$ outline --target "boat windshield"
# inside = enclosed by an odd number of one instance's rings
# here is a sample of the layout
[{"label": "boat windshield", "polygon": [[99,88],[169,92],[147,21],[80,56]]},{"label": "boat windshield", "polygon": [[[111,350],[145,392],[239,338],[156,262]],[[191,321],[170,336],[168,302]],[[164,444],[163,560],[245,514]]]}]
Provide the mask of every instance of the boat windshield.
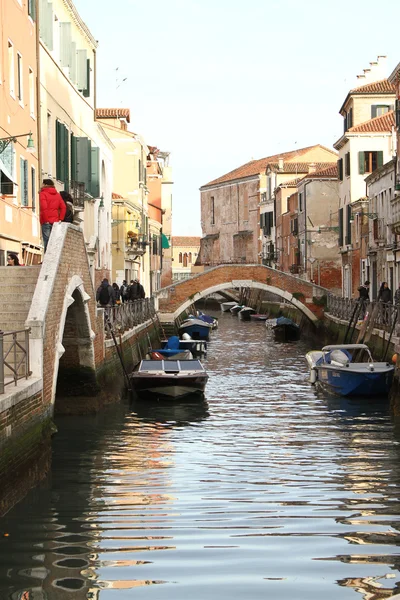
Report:
[{"label": "boat windshield", "polygon": [[361,363],[374,362],[370,352],[368,348],[356,347],[353,348],[349,347],[342,348],[338,348],[332,348],[326,353],[324,358],[325,362],[329,364],[332,360],[335,363],[343,364],[356,363]]}]

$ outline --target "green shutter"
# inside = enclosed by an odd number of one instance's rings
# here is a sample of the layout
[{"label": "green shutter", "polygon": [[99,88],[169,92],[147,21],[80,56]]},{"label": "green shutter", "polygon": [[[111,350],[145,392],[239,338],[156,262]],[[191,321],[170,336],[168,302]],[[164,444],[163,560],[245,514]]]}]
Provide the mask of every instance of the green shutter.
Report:
[{"label": "green shutter", "polygon": [[343,159],[339,159],[337,162],[338,172],[339,176],[339,180],[342,181],[343,179]]},{"label": "green shutter", "polygon": [[63,175],[64,187],[65,191],[69,191],[69,185],[70,177],[69,170],[70,172],[69,153],[69,130],[64,125],[64,162]]},{"label": "green shutter", "polygon": [[383,166],[383,151],[378,151],[377,154],[377,168],[379,168]]},{"label": "green shutter", "polygon": [[92,147],[91,150],[91,190],[90,192],[93,198],[100,198],[100,149],[96,147]]},{"label": "green shutter", "polygon": [[75,163],[75,181],[81,183],[85,183],[85,191],[89,191],[89,183],[91,180],[91,153],[90,140],[85,137],[75,137],[76,150]]},{"label": "green shutter", "polygon": [[61,124],[57,119],[56,121],[56,178],[57,180],[61,180]]},{"label": "green shutter", "polygon": [[31,20],[36,21],[36,0],[28,0],[28,15],[33,19]]},{"label": "green shutter", "polygon": [[371,118],[375,118],[377,115],[377,105],[372,105],[371,108]]},{"label": "green shutter", "polygon": [[83,96],[86,97],[90,97],[90,75],[91,71],[90,64],[90,59],[87,59],[87,83],[85,89],[83,89]]},{"label": "green shutter", "polygon": [[70,67],[71,59],[72,30],[72,22],[60,22],[60,63],[62,67]]},{"label": "green shutter", "polygon": [[338,217],[339,225],[339,235],[338,244],[339,246],[343,246],[343,208],[340,208],[339,211],[339,219]]},{"label": "green shutter", "polygon": [[71,132],[71,180],[73,181],[77,181],[77,176],[76,178],[77,171],[76,158],[77,154],[76,149],[77,144],[76,143],[76,138]]},{"label": "green shutter", "polygon": [[359,159],[359,174],[365,174],[365,153],[362,151],[360,151],[358,155]]}]

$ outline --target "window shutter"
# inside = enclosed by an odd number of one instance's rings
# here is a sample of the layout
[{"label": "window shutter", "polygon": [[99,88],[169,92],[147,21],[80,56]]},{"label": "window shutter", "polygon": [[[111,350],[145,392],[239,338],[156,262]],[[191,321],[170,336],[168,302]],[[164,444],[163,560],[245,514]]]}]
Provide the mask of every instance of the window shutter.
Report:
[{"label": "window shutter", "polygon": [[364,174],[365,172],[365,153],[362,151],[360,151],[358,157],[359,155],[359,174]]},{"label": "window shutter", "polygon": [[89,139],[85,137],[75,137],[75,181],[85,184],[85,191],[90,192],[91,182],[91,143]]},{"label": "window shutter", "polygon": [[348,128],[351,129],[349,128],[353,127],[353,108],[351,108],[349,109],[348,118]]},{"label": "window shutter", "polygon": [[87,83],[86,87],[83,91],[83,96],[86,97],[90,97],[90,75],[91,71],[90,64],[90,59],[87,59]]},{"label": "window shutter", "polygon": [[62,67],[70,68],[71,58],[72,31],[72,22],[60,22],[60,63]]},{"label": "window shutter", "polygon": [[395,107],[396,115],[396,125],[399,130],[400,128],[400,102],[397,98]]},{"label": "window shutter", "polygon": [[377,168],[382,167],[383,165],[383,151],[378,151],[377,154]]},{"label": "window shutter", "polygon": [[375,118],[377,115],[377,105],[372,105],[371,108],[371,118]]},{"label": "window shutter", "polygon": [[352,214],[352,208],[350,204],[346,206],[346,229],[347,233],[346,238],[346,242],[347,244],[351,244],[352,240],[351,229],[351,224],[350,222]]},{"label": "window shutter", "polygon": [[340,208],[339,211],[338,219],[339,223],[339,241],[338,239],[339,246],[343,246],[343,208]]},{"label": "window shutter", "polygon": [[76,147],[76,138],[71,132],[71,180],[75,182],[77,180],[76,173],[77,175],[76,160],[76,154],[77,156]]},{"label": "window shutter", "polygon": [[100,198],[100,149],[96,147],[92,147],[91,150],[91,194],[93,198]]},{"label": "window shutter", "polygon": [[78,90],[83,92],[83,90],[87,89],[87,50],[81,49],[77,49],[77,84]]},{"label": "window shutter", "polygon": [[36,0],[28,0],[28,15],[33,19],[31,20],[36,21]]},{"label": "window shutter", "polygon": [[61,124],[57,119],[55,124],[56,126],[56,178],[57,180],[61,180],[61,155],[62,151],[61,136]]},{"label": "window shutter", "polygon": [[[343,158],[339,158],[338,163],[339,181],[343,181]],[[301,211],[301,208],[300,209]]]}]

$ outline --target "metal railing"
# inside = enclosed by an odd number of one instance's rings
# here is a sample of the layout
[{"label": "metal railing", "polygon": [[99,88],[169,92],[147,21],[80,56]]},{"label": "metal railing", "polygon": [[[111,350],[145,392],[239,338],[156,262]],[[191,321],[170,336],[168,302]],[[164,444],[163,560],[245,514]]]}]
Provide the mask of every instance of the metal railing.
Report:
[{"label": "metal railing", "polygon": [[[105,323],[108,322],[114,333],[122,333],[131,329],[136,326],[156,317],[156,313],[154,303],[154,298],[145,298],[147,299],[126,302],[122,304],[105,308]],[[106,325],[105,330],[107,339],[111,337],[110,329]]]},{"label": "metal railing", "polygon": [[[364,301],[364,306],[360,312],[360,313],[364,318],[369,305],[371,305],[371,313],[375,305],[378,307],[375,318],[375,327],[389,331],[398,320],[400,306],[389,303],[386,303],[374,301],[372,302]],[[360,299],[349,299],[329,294],[327,300],[327,307],[326,312],[343,320],[349,321],[354,313],[356,306],[360,303]]]},{"label": "metal railing", "polygon": [[17,385],[18,380],[27,379],[31,374],[30,367],[29,344],[29,337],[30,329],[25,329],[16,331],[6,332],[0,331],[0,394],[4,394],[6,386],[12,384]]}]

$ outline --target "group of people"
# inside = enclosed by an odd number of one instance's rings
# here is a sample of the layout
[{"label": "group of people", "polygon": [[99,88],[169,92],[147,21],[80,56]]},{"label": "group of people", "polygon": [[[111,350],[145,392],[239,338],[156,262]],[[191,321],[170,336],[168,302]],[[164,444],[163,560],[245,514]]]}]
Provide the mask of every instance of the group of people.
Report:
[{"label": "group of people", "polygon": [[145,297],[145,292],[144,288],[138,279],[131,280],[129,286],[125,279],[120,287],[116,282],[110,285],[109,280],[105,278],[97,289],[96,295],[96,299],[99,305],[103,307],[112,306],[127,302],[132,302],[146,298]]},{"label": "group of people", "polygon": [[[391,289],[389,287],[387,282],[382,282],[378,294],[377,301],[384,303],[389,304],[393,303],[393,297]],[[369,301],[369,289],[370,283],[368,280],[358,288],[359,296],[359,300],[366,302]],[[394,305],[400,305],[400,284],[394,295]]]}]

